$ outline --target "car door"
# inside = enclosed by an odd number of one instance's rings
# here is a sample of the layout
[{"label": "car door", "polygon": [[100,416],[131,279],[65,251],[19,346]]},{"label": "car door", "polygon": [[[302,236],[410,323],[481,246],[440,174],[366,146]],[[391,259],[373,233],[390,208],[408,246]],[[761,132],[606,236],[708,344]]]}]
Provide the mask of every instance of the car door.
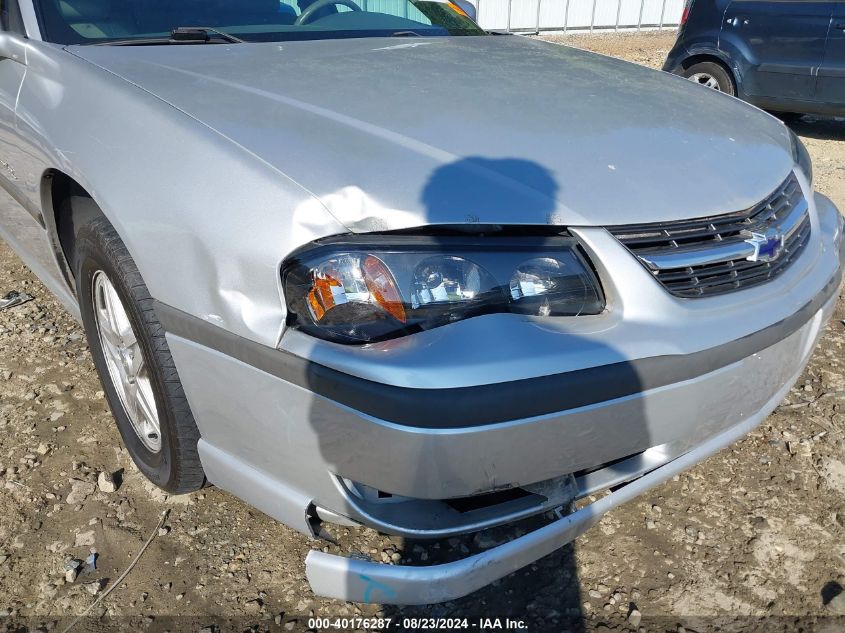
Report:
[{"label": "car door", "polygon": [[845,2],[837,2],[835,6],[831,25],[827,41],[825,56],[818,73],[817,91],[815,100],[828,104],[841,106],[841,112],[845,114]]},{"label": "car door", "polygon": [[0,0],[0,27],[3,47],[0,51],[0,182],[7,191],[14,188],[17,180],[15,171],[9,160],[9,155],[13,152],[12,147],[16,142],[16,102],[26,71],[24,43],[19,38],[23,34],[15,32],[19,28],[23,28],[19,19],[13,16],[21,14],[14,9],[17,5],[17,0]]},{"label": "car door", "polygon": [[53,249],[48,236],[40,209],[33,206],[26,194],[25,187],[28,154],[19,135],[17,112],[19,94],[27,73],[26,59],[27,39],[17,0],[0,0],[0,237],[9,244],[32,270],[51,287],[59,287],[62,278]]},{"label": "car door", "polygon": [[728,7],[725,13],[721,37],[743,55],[748,63],[742,78],[743,90],[747,95],[779,99],[811,100],[816,86],[816,73],[823,60],[826,40],[834,3],[809,0],[770,1],[766,0],[734,0]]}]

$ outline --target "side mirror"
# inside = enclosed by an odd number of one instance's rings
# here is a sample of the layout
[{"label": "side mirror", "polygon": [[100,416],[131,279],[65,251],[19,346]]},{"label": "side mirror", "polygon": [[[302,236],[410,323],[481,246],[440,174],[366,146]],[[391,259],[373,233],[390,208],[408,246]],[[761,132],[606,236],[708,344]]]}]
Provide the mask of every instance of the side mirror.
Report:
[{"label": "side mirror", "polygon": [[26,65],[26,61],[25,50],[26,46],[24,41],[19,35],[4,31],[0,31],[0,60],[7,59]]},{"label": "side mirror", "polygon": [[477,21],[477,9],[475,5],[469,0],[451,0],[456,5],[468,15],[473,21]]}]

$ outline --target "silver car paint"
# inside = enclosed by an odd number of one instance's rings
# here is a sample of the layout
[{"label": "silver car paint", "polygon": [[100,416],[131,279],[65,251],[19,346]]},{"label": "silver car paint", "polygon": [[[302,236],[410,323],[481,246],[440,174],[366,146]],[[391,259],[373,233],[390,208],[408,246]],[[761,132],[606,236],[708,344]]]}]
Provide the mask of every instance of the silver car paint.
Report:
[{"label": "silver car paint", "polygon": [[[780,402],[800,375],[799,370],[769,400],[760,410],[697,445],[693,449],[637,479],[613,491],[546,526],[493,548],[453,562],[423,567],[413,567],[381,564],[357,557],[347,557],[311,550],[306,558],[306,574],[313,591],[319,595],[357,602],[400,604],[426,604],[458,599],[526,566],[572,541],[597,523],[607,512],[641,495],[739,440],[758,425]],[[834,300],[807,325],[801,335],[805,340],[804,357],[799,359],[798,366],[803,367],[834,304]]]},{"label": "silver car paint", "polygon": [[[458,37],[454,38],[415,38],[412,44],[372,38],[242,46],[186,47],[70,47],[71,52],[139,85],[246,148],[311,191],[351,230],[372,231],[432,224],[473,222],[602,226],[695,217],[747,208],[767,196],[791,169],[788,134],[782,124],[719,94],[709,93],[643,67],[567,47],[516,37]],[[532,182],[495,165],[495,159],[529,160],[547,170],[559,189],[555,192],[532,187]],[[691,184],[704,181],[719,193],[718,208],[708,196],[690,195]],[[448,187],[449,199],[431,190],[439,176]],[[457,164],[456,174],[438,171]]]},{"label": "silver car paint", "polygon": [[774,284],[766,284],[736,294],[714,297],[702,302],[674,298],[664,291],[645,268],[603,228],[581,228],[574,230],[594,260],[610,306],[604,314],[589,317],[545,319],[503,314],[455,324],[406,337],[360,347],[339,345],[315,339],[294,330],[288,331],[282,341],[281,348],[352,375],[394,385],[419,388],[449,388],[501,382],[561,373],[614,362],[654,356],[691,354],[748,335],[789,316],[811,300],[820,287],[819,281],[829,279],[838,265],[834,244],[823,237],[837,233],[838,214],[826,198],[812,195],[804,177],[799,175],[809,199],[814,232],[808,251]]},{"label": "silver car paint", "polygon": [[[257,342],[274,346],[281,336],[285,313],[277,271],[284,255],[316,237],[354,230],[462,222],[539,223],[597,225],[688,217],[738,210],[759,201],[780,183],[792,164],[787,128],[752,108],[669,76],[568,48],[509,37],[415,40],[412,47],[392,39],[194,47],[63,47],[35,40],[24,41],[27,70],[17,100],[14,140],[0,147],[19,178],[10,189],[37,209],[45,205],[44,171],[57,168],[77,180],[93,197],[126,242],[152,294],[160,300]],[[553,199],[496,171],[501,159],[516,159],[552,175],[559,187]],[[442,186],[428,209],[423,202],[427,180],[448,165],[444,186],[460,193],[460,204],[443,205]],[[722,193],[720,197],[691,195],[703,178]],[[35,252],[58,251],[55,238],[49,231],[35,248]],[[48,273],[54,291],[63,280],[56,267]],[[73,311],[71,295],[57,292]]]},{"label": "silver car paint", "polygon": [[[252,154],[146,92],[48,43],[27,42],[26,78],[19,90],[16,120],[11,121],[10,139],[0,150],[17,175],[8,188],[33,207],[49,209],[49,189],[44,180],[46,170],[57,169],[77,180],[93,197],[125,241],[154,296],[263,344],[275,345],[285,314],[280,294],[278,268],[285,251],[326,233],[346,230],[320,208],[313,209],[308,219],[320,226],[316,234],[308,224],[296,225],[288,212],[309,197],[306,192]],[[36,220],[10,207],[17,221],[3,221],[5,234],[29,253],[50,253],[56,246],[55,230],[35,232]],[[56,263],[44,279],[52,289],[65,282]],[[50,229],[54,222],[51,211],[45,211],[43,220]],[[57,293],[74,311],[72,295]],[[16,63],[4,59],[0,65]]]},{"label": "silver car paint", "polygon": [[[511,37],[450,40],[360,40],[229,46],[120,48],[69,47],[5,36],[24,58],[0,60],[0,183],[11,196],[0,200],[0,231],[57,295],[75,311],[50,211],[48,170],[61,170],[83,185],[123,237],[155,299],[263,345],[285,349],[350,373],[400,385],[451,386],[500,382],[658,354],[685,354],[739,338],[785,318],[813,297],[839,270],[837,210],[798,174],[810,204],[813,238],[805,253],[776,283],[690,305],[670,298],[601,226],[718,214],[747,208],[769,195],[794,166],[787,129],[780,123],[739,102],[675,78],[579,51]],[[802,367],[829,310],[776,346],[699,379],[585,411],[510,423],[490,433],[451,432],[465,453],[450,460],[441,434],[390,428],[192,341],[167,334],[203,438],[199,447],[209,479],[305,533],[311,533],[306,513],[313,503],[360,520],[333,475],[348,475],[419,496],[464,493],[566,473],[579,455],[620,456],[629,450],[684,439],[690,448],[713,434],[762,417]],[[278,272],[285,255],[316,237],[346,232],[452,223],[570,224],[592,255],[609,297],[609,312],[596,318],[539,320],[496,314],[382,345],[350,348],[314,341],[283,329],[285,313]],[[351,427],[374,439],[395,432],[400,450],[374,459],[351,459],[340,449],[355,446]],[[500,432],[514,445],[532,442],[535,465],[496,452]],[[611,425],[597,434],[587,413]],[[701,181],[720,195],[696,196]],[[696,407],[679,422],[676,411],[692,402]],[[433,459],[443,460],[442,477],[429,470]],[[636,421],[622,433],[610,422]],[[554,188],[532,186],[538,175]],[[483,462],[485,471],[460,467]]]},{"label": "silver car paint", "polygon": [[[241,463],[239,468],[217,470],[217,486],[242,490],[241,475],[252,470],[297,491],[296,499],[309,495],[317,505],[348,516],[358,516],[334,482],[334,474],[398,494],[431,499],[467,495],[511,483],[530,484],[669,442],[680,442],[682,452],[760,410],[803,364],[814,340],[794,334],[774,347],[700,377],[630,397],[555,414],[482,427],[438,430],[411,428],[374,419],[207,347],[169,333],[168,340],[188,394],[203,394],[190,400],[206,446],[216,451],[213,456]],[[618,325],[618,336],[599,337],[537,327],[535,323],[494,315],[475,318],[475,336],[468,329],[454,328],[461,335],[424,339],[422,347],[443,373],[456,381],[464,373],[499,378],[509,369],[503,358],[515,359],[514,375],[519,375],[518,349],[505,343],[508,337],[522,343],[546,370],[542,349],[562,358],[554,364],[558,371],[649,357],[663,352],[684,354],[712,329],[724,342],[742,338],[739,322],[772,324],[812,301],[818,292],[839,274],[839,213],[828,200],[817,194],[812,206],[818,218],[814,244],[782,278],[781,290],[732,307],[699,303],[699,313],[671,314],[646,289],[655,282],[627,277],[639,266],[599,251],[613,272],[613,284],[643,289],[641,297],[633,293],[613,308],[629,317]],[[426,361],[415,384],[412,370],[377,370],[378,377],[399,374],[399,384],[444,387],[442,383],[429,381]],[[504,357],[489,370],[466,363],[489,347],[499,347]],[[375,348],[373,362],[391,351]],[[683,331],[692,342],[680,349]],[[261,498],[247,496],[249,503],[262,503]],[[235,427],[229,421],[236,418],[243,422]],[[674,321],[681,319],[676,337]],[[474,385],[475,376],[463,382]],[[281,516],[298,513],[294,508]]]},{"label": "silver car paint", "polygon": [[628,397],[563,412],[476,428],[421,430],[374,419],[179,337],[168,337],[186,392],[205,396],[190,400],[205,444],[234,457],[241,466],[213,481],[225,490],[247,466],[312,498],[316,504],[348,516],[359,515],[334,486],[333,474],[395,494],[422,499],[438,499],[466,496],[513,484],[527,485],[614,460],[666,443],[681,442],[681,453],[760,410],[777,390],[789,381],[807,352],[808,338],[797,333],[775,346],[737,363],[693,379]]}]

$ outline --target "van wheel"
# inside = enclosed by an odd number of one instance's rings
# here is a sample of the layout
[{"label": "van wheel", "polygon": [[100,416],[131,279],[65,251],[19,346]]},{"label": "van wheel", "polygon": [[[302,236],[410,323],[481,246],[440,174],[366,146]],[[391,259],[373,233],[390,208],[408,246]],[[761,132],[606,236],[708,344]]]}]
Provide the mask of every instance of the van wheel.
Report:
[{"label": "van wheel", "polygon": [[732,96],[736,96],[736,88],[733,80],[729,73],[724,67],[717,63],[713,62],[700,62],[691,66],[684,71],[684,77],[696,83],[727,94]]},{"label": "van wheel", "polygon": [[97,217],[81,228],[76,239],[74,269],[80,310],[90,350],[109,404],[126,447],[139,470],[156,485],[170,493],[184,493],[200,489],[206,481],[197,450],[199,434],[170,353],[164,330],[155,313],[152,299],[131,256],[115,230],[105,218]]}]

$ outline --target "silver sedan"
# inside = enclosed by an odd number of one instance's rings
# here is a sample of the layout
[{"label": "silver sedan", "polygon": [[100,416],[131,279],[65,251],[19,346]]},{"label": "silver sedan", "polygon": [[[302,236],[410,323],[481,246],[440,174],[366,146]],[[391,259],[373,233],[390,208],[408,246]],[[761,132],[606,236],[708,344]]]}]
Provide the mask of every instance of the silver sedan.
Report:
[{"label": "silver sedan", "polygon": [[[590,527],[602,514],[740,438],[773,411],[801,373],[832,311],[842,275],[842,219],[831,201],[813,191],[811,162],[799,140],[781,122],[737,100],[674,77],[574,49],[480,30],[467,3],[438,0],[193,0],[156,3],[134,0],[9,0],[0,39],[0,234],[81,322],[123,440],[141,472],[168,492],[188,492],[211,482],[309,536],[322,521],[368,526],[405,537],[432,538],[468,533],[538,515],[556,516],[534,532],[456,562],[428,567],[389,565],[313,551],[305,564],[315,592],[348,600],[426,604],[462,596],[552,551]],[[612,492],[576,510],[575,501],[611,488]]]}]

